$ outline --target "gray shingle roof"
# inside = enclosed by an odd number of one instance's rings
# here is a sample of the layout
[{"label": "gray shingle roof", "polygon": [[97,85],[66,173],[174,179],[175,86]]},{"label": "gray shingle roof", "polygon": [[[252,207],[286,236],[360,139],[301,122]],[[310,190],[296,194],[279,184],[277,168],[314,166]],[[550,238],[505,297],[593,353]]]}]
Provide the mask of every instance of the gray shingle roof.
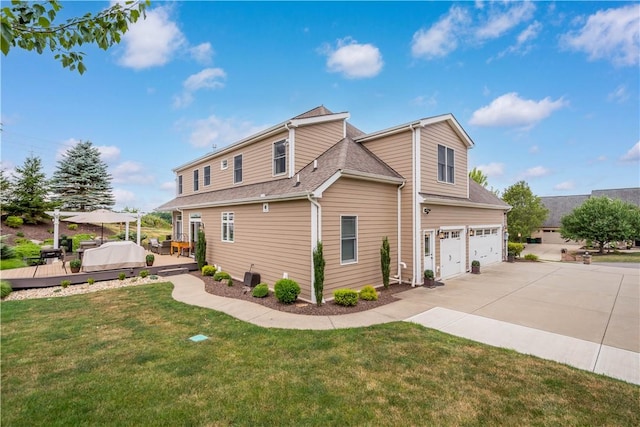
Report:
[{"label": "gray shingle roof", "polygon": [[561,218],[571,212],[591,197],[608,197],[612,199],[618,199],[635,205],[640,207],[640,187],[635,188],[613,189],[593,190],[590,195],[547,196],[540,198],[545,207],[549,210],[549,216],[542,227],[551,227],[555,228],[561,226]]},{"label": "gray shingle roof", "polygon": [[207,206],[255,202],[262,200],[294,198],[302,198],[318,188],[338,171],[344,171],[360,173],[385,180],[400,182],[404,179],[396,172],[365,148],[349,138],[344,138],[317,158],[317,169],[314,170],[312,162],[300,170],[298,174],[292,177],[259,183],[177,197],[155,209],[161,211],[199,206]]},{"label": "gray shingle roof", "polygon": [[464,205],[476,205],[479,207],[490,207],[498,209],[503,209],[507,210],[511,207],[493,193],[471,179],[469,179],[469,198],[446,196],[438,194],[420,193],[424,198],[429,200],[434,203],[439,201],[441,204]]}]

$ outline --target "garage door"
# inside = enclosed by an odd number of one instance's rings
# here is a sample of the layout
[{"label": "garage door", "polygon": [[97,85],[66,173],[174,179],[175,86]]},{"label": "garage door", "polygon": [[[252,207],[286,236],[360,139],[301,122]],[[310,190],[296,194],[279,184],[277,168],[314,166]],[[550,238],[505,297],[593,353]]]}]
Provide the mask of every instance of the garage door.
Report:
[{"label": "garage door", "polygon": [[465,266],[465,261],[463,253],[463,241],[461,237],[461,230],[456,230],[454,231],[444,231],[442,234],[442,238],[440,241],[441,278],[444,278],[456,275],[464,272]]},{"label": "garage door", "polygon": [[499,262],[502,260],[502,249],[499,228],[495,227],[491,228],[484,228],[472,229],[469,239],[469,256],[471,261],[476,260],[480,261],[480,265],[487,265]]}]

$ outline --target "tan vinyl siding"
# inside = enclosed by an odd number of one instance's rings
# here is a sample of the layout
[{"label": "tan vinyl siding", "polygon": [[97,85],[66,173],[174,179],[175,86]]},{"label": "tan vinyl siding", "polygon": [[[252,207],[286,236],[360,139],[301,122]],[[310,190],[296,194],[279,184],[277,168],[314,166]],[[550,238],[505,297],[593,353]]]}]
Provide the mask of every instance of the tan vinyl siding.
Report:
[{"label": "tan vinyl siding", "polygon": [[[310,203],[306,200],[300,201],[276,202],[269,203],[269,212],[264,213],[262,203],[218,208],[210,208],[201,210],[207,242],[207,263],[219,265],[234,278],[243,280],[245,274],[254,263],[252,271],[261,275],[261,280],[273,288],[275,281],[283,277],[283,273],[287,272],[289,277],[300,284],[302,291],[300,298],[311,300],[310,282],[311,266]],[[221,212],[234,212],[234,242],[222,242],[221,237]]]},{"label": "tan vinyl siding", "polygon": [[[198,192],[214,191],[231,187],[235,185],[245,185],[277,179],[281,179],[282,175],[273,177],[273,143],[288,138],[288,131],[284,131],[242,147],[204,160],[198,164],[180,171],[176,175],[183,175],[183,196],[193,194],[193,169],[199,169],[200,190]],[[234,184],[234,157],[240,153],[243,157],[243,178],[241,184]],[[211,184],[203,187],[204,177],[204,168],[207,164],[211,166]],[[226,170],[221,170],[221,160],[227,160],[228,166]]]},{"label": "tan vinyl siding", "polygon": [[[365,142],[362,144],[406,179],[406,184],[402,191],[401,203],[402,211],[401,217],[402,219],[401,260],[406,264],[407,268],[402,270],[402,281],[410,281],[412,277],[413,265],[413,236],[412,229],[413,201],[412,194],[413,190],[412,179],[412,132],[407,127],[407,131]],[[393,258],[391,267],[392,275],[398,274],[397,267],[397,258]]]},{"label": "tan vinyl siding", "polygon": [[[440,122],[425,127],[421,129],[421,189],[418,190],[424,193],[466,198],[468,196],[467,169],[467,148],[462,140],[460,139],[447,122]],[[438,182],[438,155],[437,148],[439,144],[454,150],[454,183]]]},{"label": "tan vinyl siding", "polygon": [[[378,286],[382,284],[380,265],[380,249],[383,237],[388,236],[391,250],[391,275],[395,275],[395,268],[397,257],[397,186],[342,178],[325,191],[320,201],[322,208],[322,238],[326,263],[324,289],[325,299],[333,298],[333,290],[340,288],[358,289],[367,284]],[[357,217],[357,263],[341,265],[341,219],[343,215]]]},{"label": "tan vinyl siding", "polygon": [[333,145],[344,138],[344,120],[339,120],[326,123],[322,123],[295,128],[295,171],[298,171],[311,162]]}]

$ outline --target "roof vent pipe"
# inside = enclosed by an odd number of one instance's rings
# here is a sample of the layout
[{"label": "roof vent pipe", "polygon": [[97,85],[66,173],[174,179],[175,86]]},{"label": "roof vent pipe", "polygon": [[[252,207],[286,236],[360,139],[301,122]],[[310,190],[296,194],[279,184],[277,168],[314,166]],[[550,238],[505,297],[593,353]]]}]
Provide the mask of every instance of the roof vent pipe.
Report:
[{"label": "roof vent pipe", "polygon": [[316,159],[314,159],[313,166],[313,170],[315,171],[318,167],[318,160]]},{"label": "roof vent pipe", "polygon": [[297,174],[296,175],[296,182],[295,186],[298,186],[300,183],[300,177],[299,173]]}]

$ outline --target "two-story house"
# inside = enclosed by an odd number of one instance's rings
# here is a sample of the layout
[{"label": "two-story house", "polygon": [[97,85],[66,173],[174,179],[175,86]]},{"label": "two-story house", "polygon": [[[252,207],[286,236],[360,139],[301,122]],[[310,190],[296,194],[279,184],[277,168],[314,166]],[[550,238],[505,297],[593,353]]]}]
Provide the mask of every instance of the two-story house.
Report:
[{"label": "two-story house", "polygon": [[173,211],[174,238],[193,242],[202,228],[207,239],[207,262],[219,266],[240,280],[251,267],[270,285],[280,278],[289,277],[301,284],[301,299],[314,301],[312,252],[319,241],[323,242],[325,261],[325,298],[330,298],[336,288],[358,289],[367,284],[381,285],[380,249],[384,236],[390,241],[393,279],[418,285],[423,284],[423,271],[430,268],[441,280],[468,271],[471,261],[478,260],[484,265],[502,261],[504,254],[504,238],[508,206],[493,194],[468,178],[467,152],[475,145],[451,114],[418,120],[367,135],[348,123],[349,113],[334,113],[321,106],[176,168],[177,195],[174,199],[156,209],[160,211]]}]

